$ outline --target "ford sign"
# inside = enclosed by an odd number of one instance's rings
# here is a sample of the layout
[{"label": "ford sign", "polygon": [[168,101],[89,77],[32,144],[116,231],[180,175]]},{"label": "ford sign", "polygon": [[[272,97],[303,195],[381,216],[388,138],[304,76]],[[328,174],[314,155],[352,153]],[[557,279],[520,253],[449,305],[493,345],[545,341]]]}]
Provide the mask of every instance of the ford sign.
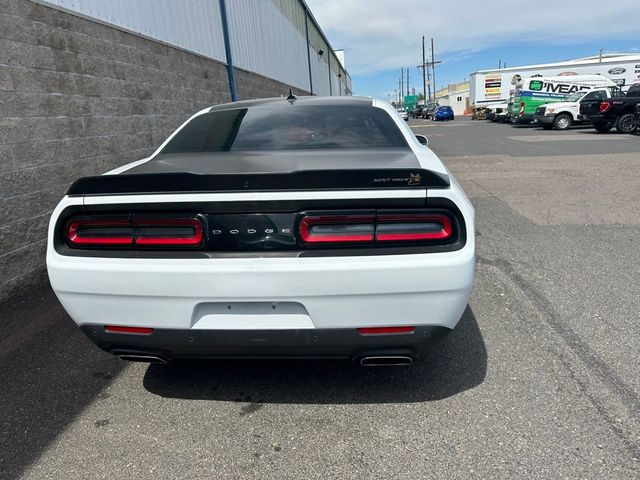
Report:
[{"label": "ford sign", "polygon": [[612,75],[617,75],[622,74],[626,72],[626,69],[622,67],[614,67],[609,70],[608,73]]}]

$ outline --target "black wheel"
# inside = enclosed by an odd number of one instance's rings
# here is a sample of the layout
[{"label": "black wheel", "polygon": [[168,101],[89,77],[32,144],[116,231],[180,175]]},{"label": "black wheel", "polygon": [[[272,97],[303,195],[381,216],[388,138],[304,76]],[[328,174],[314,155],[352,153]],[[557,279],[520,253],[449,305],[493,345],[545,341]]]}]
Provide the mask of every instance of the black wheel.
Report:
[{"label": "black wheel", "polygon": [[569,129],[571,125],[573,120],[570,114],[565,113],[561,113],[556,115],[553,123],[553,127],[557,130],[565,130]]},{"label": "black wheel", "polygon": [[616,129],[619,133],[623,133],[628,134],[635,132],[637,128],[634,124],[634,115],[631,113],[627,113],[620,116],[616,124]]},{"label": "black wheel", "polygon": [[545,130],[549,130],[553,129],[553,125],[551,124],[542,124],[541,127]]},{"label": "black wheel", "polygon": [[606,133],[610,131],[613,127],[614,126],[613,122],[594,122],[594,127],[598,132],[602,133]]}]

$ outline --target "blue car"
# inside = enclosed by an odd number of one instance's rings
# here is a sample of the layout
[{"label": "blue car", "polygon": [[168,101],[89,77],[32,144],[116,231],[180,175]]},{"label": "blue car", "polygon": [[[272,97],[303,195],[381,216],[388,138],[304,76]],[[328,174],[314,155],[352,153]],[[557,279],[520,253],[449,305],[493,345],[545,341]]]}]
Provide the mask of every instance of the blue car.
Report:
[{"label": "blue car", "polygon": [[452,108],[449,106],[439,106],[435,111],[432,116],[432,120],[436,121],[443,120],[454,120],[455,117]]}]

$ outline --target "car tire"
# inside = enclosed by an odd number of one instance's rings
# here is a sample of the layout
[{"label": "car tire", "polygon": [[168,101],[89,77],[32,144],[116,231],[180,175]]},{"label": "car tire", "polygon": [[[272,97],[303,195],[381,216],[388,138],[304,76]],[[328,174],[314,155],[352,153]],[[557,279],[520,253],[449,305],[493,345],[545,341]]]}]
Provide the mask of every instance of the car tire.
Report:
[{"label": "car tire", "polygon": [[620,133],[630,134],[634,132],[638,128],[634,124],[634,115],[631,113],[627,113],[622,115],[621,115],[616,123],[616,130]]},{"label": "car tire", "polygon": [[613,122],[594,122],[593,126],[598,132],[602,133],[606,133],[610,131],[613,127],[614,126]]},{"label": "car tire", "polygon": [[573,119],[571,115],[566,113],[562,113],[555,116],[553,124],[553,128],[557,130],[566,130],[570,128],[573,122]]},{"label": "car tire", "polygon": [[553,129],[553,125],[551,124],[542,124],[541,127],[545,130],[551,130]]}]

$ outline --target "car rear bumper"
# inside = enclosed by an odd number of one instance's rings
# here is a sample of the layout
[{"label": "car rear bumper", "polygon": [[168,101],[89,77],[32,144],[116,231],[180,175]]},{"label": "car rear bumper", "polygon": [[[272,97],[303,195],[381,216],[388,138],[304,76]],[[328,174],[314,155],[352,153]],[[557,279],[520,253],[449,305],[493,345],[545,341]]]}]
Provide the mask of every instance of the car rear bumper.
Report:
[{"label": "car rear bumper", "polygon": [[244,330],[348,328],[388,325],[432,325],[453,328],[461,317],[471,292],[475,267],[474,244],[471,237],[460,251],[403,255],[336,257],[165,259],[101,258],[67,257],[49,249],[47,261],[49,276],[56,294],[70,316],[78,324],[122,325],[168,329],[215,330],[240,329]]},{"label": "car rear bumper", "polygon": [[328,358],[357,360],[365,357],[378,356],[394,356],[420,360],[430,348],[450,332],[447,327],[432,326],[418,327],[411,333],[384,335],[363,335],[355,329],[277,330],[257,330],[253,331],[227,330],[156,329],[150,335],[132,335],[106,332],[103,325],[86,324],[82,328],[83,332],[97,345],[104,350],[131,360],[147,361],[154,358],[162,361],[189,358]]}]

